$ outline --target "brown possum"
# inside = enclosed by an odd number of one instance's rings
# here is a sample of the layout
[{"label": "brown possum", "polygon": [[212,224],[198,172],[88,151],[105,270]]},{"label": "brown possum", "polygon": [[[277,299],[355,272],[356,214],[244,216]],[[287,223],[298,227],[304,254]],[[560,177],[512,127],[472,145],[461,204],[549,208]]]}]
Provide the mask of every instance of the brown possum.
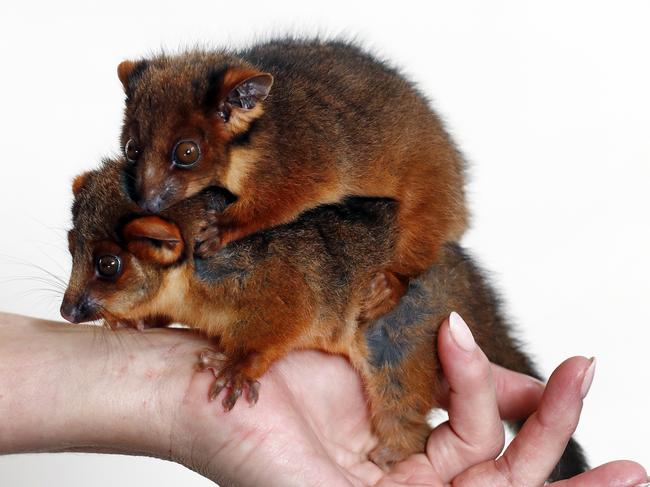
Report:
[{"label": "brown possum", "polygon": [[418,275],[436,260],[444,243],[457,240],[466,228],[462,158],[425,98],[399,72],[348,43],[290,40],[263,43],[241,51],[192,51],[173,56],[163,55],[135,62],[123,61],[117,69],[127,95],[122,140],[126,157],[135,165],[137,201],[143,209],[156,213],[212,185],[225,188],[238,197],[224,212],[210,212],[196,252],[206,257],[233,240],[294,219],[308,208],[338,202],[349,196],[386,197],[398,201],[395,226],[397,238],[391,259],[377,276],[375,293],[368,297],[367,317],[378,317],[394,306],[406,288],[408,279]]},{"label": "brown possum", "polygon": [[[113,324],[181,322],[217,339],[219,352],[202,354],[203,365],[214,370],[217,377],[209,395],[213,399],[225,388],[223,406],[230,410],[243,392],[251,403],[256,402],[260,379],[271,363],[294,349],[314,348],[346,356],[361,375],[370,403],[372,424],[379,441],[370,458],[382,466],[423,450],[430,430],[425,417],[441,393],[441,372],[435,349],[437,328],[453,309],[463,315],[478,342],[492,362],[538,377],[528,357],[523,353],[500,314],[498,301],[475,264],[457,244],[444,244],[439,261],[410,283],[407,292],[393,311],[375,321],[361,322],[357,319],[376,268],[391,260],[395,250],[396,204],[392,200],[352,198],[341,203],[309,210],[295,221],[238,240],[206,259],[193,254],[194,236],[206,208],[222,212],[229,200],[221,191],[205,191],[157,215],[144,215],[129,198],[133,182],[120,161],[108,161],[98,170],[80,176],[74,183],[73,227],[68,236],[74,265],[61,309],[62,315],[73,323],[102,318]],[[553,478],[569,477],[587,468],[580,448],[572,439]]]}]

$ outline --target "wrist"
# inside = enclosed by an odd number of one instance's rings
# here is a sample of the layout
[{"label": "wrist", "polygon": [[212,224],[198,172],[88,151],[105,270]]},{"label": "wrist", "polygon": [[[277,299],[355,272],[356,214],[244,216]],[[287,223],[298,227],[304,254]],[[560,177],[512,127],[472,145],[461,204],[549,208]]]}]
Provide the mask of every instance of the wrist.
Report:
[{"label": "wrist", "polygon": [[167,330],[151,330],[146,333],[123,330],[114,332],[98,327],[66,325],[13,315],[0,314],[0,416],[4,418],[0,428],[0,453],[73,450],[114,452],[153,455],[165,458],[171,454],[170,438],[173,421],[193,372],[191,365],[197,349],[203,343],[200,339],[186,333]]}]

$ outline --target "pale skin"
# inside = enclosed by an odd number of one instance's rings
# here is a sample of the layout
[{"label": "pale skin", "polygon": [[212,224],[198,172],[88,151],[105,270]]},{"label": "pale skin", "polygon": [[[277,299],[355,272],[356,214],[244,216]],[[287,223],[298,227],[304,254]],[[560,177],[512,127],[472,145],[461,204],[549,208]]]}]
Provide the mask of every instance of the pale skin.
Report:
[{"label": "pale skin", "polygon": [[[582,357],[571,358],[558,367],[545,387],[534,379],[493,366],[456,321],[443,323],[439,335],[439,355],[449,386],[447,403],[450,419],[432,432],[425,453],[412,456],[385,473],[365,458],[374,445],[359,377],[344,359],[313,351],[295,352],[274,365],[262,379],[259,401],[254,408],[240,400],[229,414],[206,396],[213,378],[209,372],[195,369],[198,353],[209,344],[194,333],[177,330],[155,329],[142,332],[71,325],[0,313],[0,442],[0,454],[53,451],[85,451],[150,455],[179,462],[222,485],[315,486],[448,486],[505,487],[542,485],[576,426],[589,383],[591,361]],[[612,462],[569,480],[552,484],[557,487],[613,487],[634,486],[648,481],[645,469],[634,462]],[[504,455],[497,458],[504,443],[501,417],[512,419],[526,416],[536,410]]]}]

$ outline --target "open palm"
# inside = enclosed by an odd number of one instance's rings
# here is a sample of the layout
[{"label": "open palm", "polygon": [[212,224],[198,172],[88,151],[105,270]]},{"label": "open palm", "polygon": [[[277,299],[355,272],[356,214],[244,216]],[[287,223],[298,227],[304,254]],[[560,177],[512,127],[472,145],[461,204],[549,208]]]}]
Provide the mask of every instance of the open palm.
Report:
[{"label": "open palm", "polygon": [[[366,458],[377,442],[372,434],[366,401],[358,375],[345,359],[314,351],[297,352],[276,363],[262,379],[259,402],[251,408],[242,400],[228,413],[222,411],[219,401],[208,403],[206,398],[212,377],[207,373],[195,373],[176,416],[174,438],[184,438],[172,448],[172,458],[224,485],[266,485],[388,486],[423,485],[429,486],[458,485],[541,485],[555,464],[577,423],[582,405],[582,384],[592,362],[577,357],[566,362],[556,371],[542,399],[543,386],[530,378],[490,365],[480,349],[468,352],[456,346],[446,322],[441,329],[439,340],[441,358],[450,387],[449,400],[450,420],[433,430],[425,454],[414,455],[385,472]],[[643,469],[627,462],[615,462],[577,477],[574,483],[557,483],[563,485],[631,485],[645,479]],[[510,418],[527,416],[541,403],[540,412],[534,414],[503,457],[495,460],[503,448],[504,434],[499,414]],[[523,462],[533,448],[536,454],[536,462]]]}]

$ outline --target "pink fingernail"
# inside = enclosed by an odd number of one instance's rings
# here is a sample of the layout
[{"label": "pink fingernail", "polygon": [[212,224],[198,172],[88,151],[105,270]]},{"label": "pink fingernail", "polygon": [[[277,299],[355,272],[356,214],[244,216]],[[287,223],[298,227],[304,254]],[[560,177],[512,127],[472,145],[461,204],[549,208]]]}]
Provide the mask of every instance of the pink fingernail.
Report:
[{"label": "pink fingernail", "polygon": [[456,344],[462,349],[468,352],[473,351],[476,347],[476,343],[469,328],[461,316],[457,312],[452,312],[449,317],[450,331],[452,337]]},{"label": "pink fingernail", "polygon": [[585,371],[581,388],[581,398],[585,398],[589,391],[592,384],[594,378],[596,361],[595,356],[590,359],[591,363],[589,368]]}]

